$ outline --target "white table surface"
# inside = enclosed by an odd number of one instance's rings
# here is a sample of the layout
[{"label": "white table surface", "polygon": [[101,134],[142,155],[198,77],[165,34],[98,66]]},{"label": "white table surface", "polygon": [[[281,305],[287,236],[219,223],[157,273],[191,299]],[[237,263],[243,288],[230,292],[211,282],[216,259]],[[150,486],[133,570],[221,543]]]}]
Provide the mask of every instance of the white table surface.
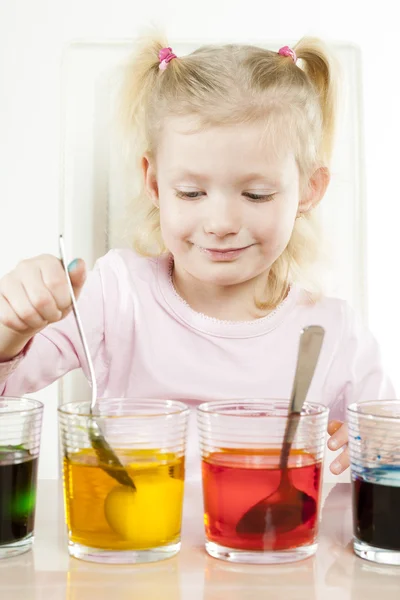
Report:
[{"label": "white table surface", "polygon": [[326,484],[323,489],[323,504],[318,551],[314,557],[297,563],[273,566],[239,565],[211,558],[205,553],[202,517],[202,498],[200,482],[187,482],[186,489],[181,552],[172,559],[145,565],[121,566],[94,564],[70,558],[68,554],[60,482],[52,480],[39,480],[36,522],[36,537],[33,551],[17,557],[0,560],[0,600],[240,600],[349,600],[400,600],[400,567],[378,565],[356,557],[352,551],[351,540],[352,534],[350,485],[346,483]]}]

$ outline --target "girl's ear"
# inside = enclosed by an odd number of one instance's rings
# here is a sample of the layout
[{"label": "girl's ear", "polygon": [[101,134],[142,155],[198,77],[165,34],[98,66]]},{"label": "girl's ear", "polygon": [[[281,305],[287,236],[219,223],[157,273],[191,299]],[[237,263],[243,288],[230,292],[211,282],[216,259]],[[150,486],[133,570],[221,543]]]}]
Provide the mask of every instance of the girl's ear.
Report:
[{"label": "girl's ear", "polygon": [[298,212],[298,216],[308,212],[318,205],[324,196],[330,181],[330,173],[328,167],[320,167],[314,171],[314,172],[310,178],[302,194],[299,205]]},{"label": "girl's ear", "polygon": [[145,154],[142,158],[141,164],[145,187],[146,192],[153,204],[157,207],[159,207],[159,200],[158,187],[154,162],[148,154]]}]

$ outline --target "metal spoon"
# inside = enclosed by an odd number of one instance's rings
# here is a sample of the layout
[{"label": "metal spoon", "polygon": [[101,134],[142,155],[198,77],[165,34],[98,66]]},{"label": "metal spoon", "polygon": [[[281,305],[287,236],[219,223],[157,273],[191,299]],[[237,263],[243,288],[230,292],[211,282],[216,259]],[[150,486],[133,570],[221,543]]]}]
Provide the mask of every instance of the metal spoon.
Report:
[{"label": "metal spoon", "polygon": [[288,466],[288,461],[292,444],[298,425],[301,411],[308,392],[319,356],[324,336],[324,329],[319,326],[309,326],[302,330],[300,341],[297,365],[280,458],[281,480],[277,490],[250,508],[241,518],[236,527],[238,535],[263,534],[271,530],[277,533],[283,533],[294,529],[306,521],[316,512],[316,501],[312,497],[298,489],[291,483]]},{"label": "metal spoon", "polygon": [[66,275],[72,302],[72,306],[83,347],[89,371],[91,383],[91,396],[90,415],[88,429],[89,437],[92,445],[98,457],[101,468],[109,475],[118,481],[120,484],[128,486],[136,490],[134,483],[117,456],[105,439],[99,426],[94,417],[94,412],[97,400],[97,384],[94,369],[79,313],[75,296],[67,265],[63,236],[59,235],[59,246],[61,259]]}]

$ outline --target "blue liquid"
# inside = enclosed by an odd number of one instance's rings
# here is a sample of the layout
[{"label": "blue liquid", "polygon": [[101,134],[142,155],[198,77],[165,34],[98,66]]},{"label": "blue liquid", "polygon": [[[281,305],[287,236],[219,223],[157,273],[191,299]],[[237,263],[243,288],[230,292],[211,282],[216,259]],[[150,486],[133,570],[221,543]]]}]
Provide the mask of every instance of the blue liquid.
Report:
[{"label": "blue liquid", "polygon": [[353,523],[355,536],[361,541],[378,548],[400,551],[400,467],[388,465],[384,467],[364,470],[363,477],[353,477]]}]

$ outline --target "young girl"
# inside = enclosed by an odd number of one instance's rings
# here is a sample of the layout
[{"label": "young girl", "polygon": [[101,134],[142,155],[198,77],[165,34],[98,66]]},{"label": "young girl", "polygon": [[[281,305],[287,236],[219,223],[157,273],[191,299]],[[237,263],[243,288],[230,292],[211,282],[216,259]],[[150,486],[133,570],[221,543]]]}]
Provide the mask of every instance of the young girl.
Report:
[{"label": "young girl", "polygon": [[[395,396],[383,372],[377,343],[344,301],[321,295],[309,272],[318,256],[317,229],[313,212],[327,189],[335,120],[335,78],[332,60],[321,41],[305,38],[293,49],[285,47],[275,52],[247,45],[206,46],[187,56],[177,57],[170,48],[156,42],[144,43],[127,71],[121,112],[129,139],[134,141],[140,164],[142,183],[132,209],[135,225],[133,250],[113,250],[99,260],[86,279],[84,261],[75,259],[69,268],[79,307],[94,363],[100,397],[178,398],[194,406],[201,402],[225,398],[290,398],[301,328],[313,324],[322,325],[327,332],[308,399],[330,406],[330,449],[345,448],[330,470],[338,475],[349,465],[345,413],[348,403]],[[45,255],[23,261],[0,281],[0,395],[21,395],[41,389],[73,369],[87,368],[71,307],[65,276],[59,258]],[[190,454],[196,455],[196,443],[189,437]]]}]

